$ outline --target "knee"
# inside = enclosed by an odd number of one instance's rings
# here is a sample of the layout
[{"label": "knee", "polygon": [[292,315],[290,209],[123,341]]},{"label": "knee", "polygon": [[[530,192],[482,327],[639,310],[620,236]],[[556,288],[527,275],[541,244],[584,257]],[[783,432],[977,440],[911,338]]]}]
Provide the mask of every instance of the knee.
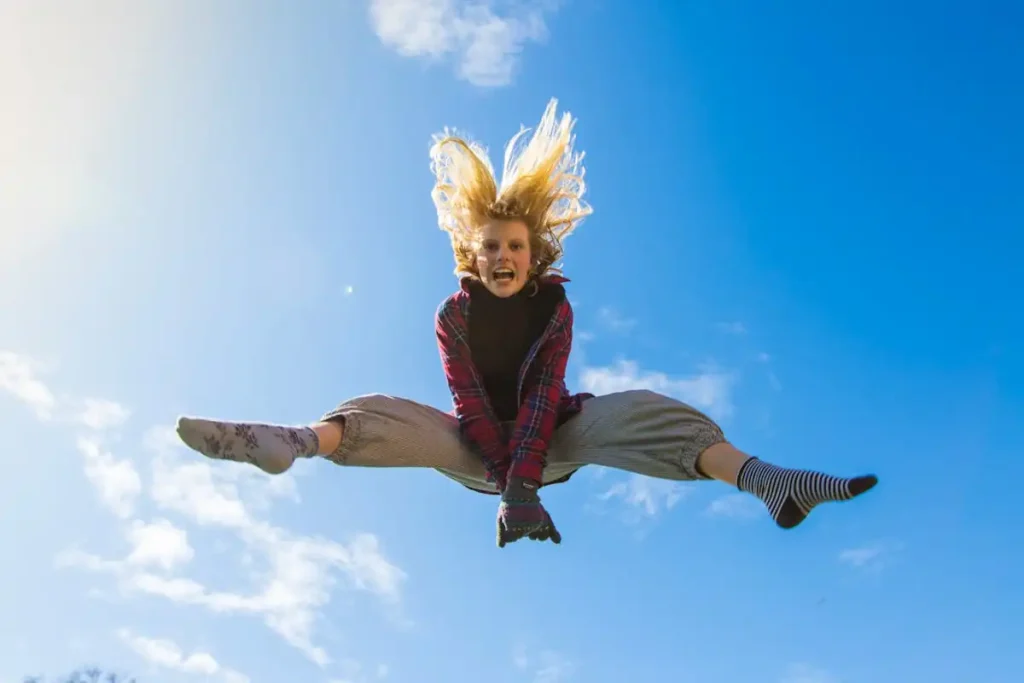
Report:
[{"label": "knee", "polygon": [[673,400],[671,398],[648,389],[632,389],[623,392],[626,397],[636,401],[656,401]]},{"label": "knee", "polygon": [[402,401],[402,399],[387,395],[376,393],[371,393],[350,398],[341,403],[336,410],[358,410],[366,412],[376,412],[386,408],[398,401]]},{"label": "knee", "polygon": [[622,392],[621,396],[623,405],[627,407],[623,412],[629,413],[638,418],[642,416],[654,419],[667,419],[692,424],[697,424],[711,431],[722,432],[719,426],[713,418],[701,410],[676,398],[648,389],[636,389]]}]

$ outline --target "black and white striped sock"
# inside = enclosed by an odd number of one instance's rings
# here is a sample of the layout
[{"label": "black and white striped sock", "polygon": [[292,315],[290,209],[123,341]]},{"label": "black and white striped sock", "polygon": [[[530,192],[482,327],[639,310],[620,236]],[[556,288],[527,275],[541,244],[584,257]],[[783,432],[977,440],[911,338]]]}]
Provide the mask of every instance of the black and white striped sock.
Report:
[{"label": "black and white striped sock", "polygon": [[737,487],[758,497],[764,502],[777,525],[785,529],[793,528],[802,522],[814,507],[822,503],[849,500],[873,488],[877,483],[877,477],[873,475],[845,478],[836,477],[817,472],[782,468],[752,457],[742,465],[737,478]]}]

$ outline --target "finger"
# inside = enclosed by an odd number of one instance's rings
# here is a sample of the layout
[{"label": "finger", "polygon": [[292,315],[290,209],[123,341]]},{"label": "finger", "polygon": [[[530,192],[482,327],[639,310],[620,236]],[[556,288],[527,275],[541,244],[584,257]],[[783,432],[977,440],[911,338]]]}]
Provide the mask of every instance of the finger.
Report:
[{"label": "finger", "polygon": [[514,528],[507,529],[505,533],[505,540],[510,543],[518,541],[528,536],[530,529],[526,528],[520,528],[512,527]]},{"label": "finger", "polygon": [[549,540],[557,544],[561,542],[561,538],[560,534],[554,526],[550,524],[530,535],[530,538],[534,540],[543,542]]},{"label": "finger", "polygon": [[561,535],[550,516],[548,514],[547,519],[548,537],[556,544],[560,544],[562,539]]},{"label": "finger", "polygon": [[529,536],[532,540],[543,541],[552,539],[557,532],[549,516],[548,516],[546,522],[532,531]]}]

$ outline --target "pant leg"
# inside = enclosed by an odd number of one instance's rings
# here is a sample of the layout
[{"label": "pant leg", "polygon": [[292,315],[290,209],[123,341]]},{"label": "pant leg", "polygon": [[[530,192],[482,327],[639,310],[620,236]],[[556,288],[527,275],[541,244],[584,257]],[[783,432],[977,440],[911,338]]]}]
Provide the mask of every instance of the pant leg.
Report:
[{"label": "pant leg", "polygon": [[[722,430],[707,415],[679,401],[644,389],[598,396],[584,402],[582,411],[556,430],[549,448],[544,484],[559,480],[587,465],[600,465],[663,479],[682,480],[707,479],[696,468],[696,459],[707,447],[725,440]],[[421,467],[433,469],[474,490],[496,494],[495,484],[488,482],[482,460],[460,437],[457,418],[432,407],[402,398],[376,394],[349,399],[323,416],[323,420],[342,420],[345,426],[340,446],[326,458],[340,465],[372,467]]]},{"label": "pant leg", "polygon": [[[337,450],[323,457],[339,465],[367,467],[420,467],[434,469],[469,488],[484,493],[499,493],[495,484],[487,480],[487,474],[481,458],[461,437],[457,418],[435,408],[406,399],[378,394],[372,394],[349,399],[321,417],[322,421],[339,421],[343,426],[343,437]],[[507,439],[511,425],[504,425]],[[544,479],[548,482],[554,478],[546,473]]]},{"label": "pant leg", "polygon": [[430,406],[406,399],[379,394],[371,394],[347,400],[323,416],[322,421],[339,421],[343,427],[343,437],[337,449],[324,457],[339,465],[367,467],[403,467],[448,468],[484,472],[482,462],[460,438],[458,422],[455,417]]},{"label": "pant leg", "polygon": [[708,416],[696,409],[675,399],[648,390],[632,390],[595,397],[584,402],[582,411],[557,430],[550,444],[545,479],[551,470],[552,477],[589,465],[600,465],[652,477],[673,480],[709,479],[696,469],[697,457],[710,446],[725,441],[722,429]]}]

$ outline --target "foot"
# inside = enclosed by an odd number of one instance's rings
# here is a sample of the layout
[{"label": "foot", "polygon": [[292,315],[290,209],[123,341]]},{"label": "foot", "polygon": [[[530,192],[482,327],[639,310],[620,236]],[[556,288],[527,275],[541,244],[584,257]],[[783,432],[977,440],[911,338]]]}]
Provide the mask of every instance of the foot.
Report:
[{"label": "foot", "polygon": [[755,495],[763,501],[779,527],[786,529],[794,528],[804,520],[813,508],[822,503],[849,500],[866,492],[878,483],[877,476],[871,475],[848,478],[842,478],[811,471],[781,468],[752,457],[741,468],[738,477],[738,488]]},{"label": "foot", "polygon": [[311,428],[251,423],[241,423],[182,417],[177,422],[176,431],[183,442],[195,451],[214,459],[248,462],[271,474],[279,474],[289,469],[297,457],[307,457],[317,454],[320,440]]}]

